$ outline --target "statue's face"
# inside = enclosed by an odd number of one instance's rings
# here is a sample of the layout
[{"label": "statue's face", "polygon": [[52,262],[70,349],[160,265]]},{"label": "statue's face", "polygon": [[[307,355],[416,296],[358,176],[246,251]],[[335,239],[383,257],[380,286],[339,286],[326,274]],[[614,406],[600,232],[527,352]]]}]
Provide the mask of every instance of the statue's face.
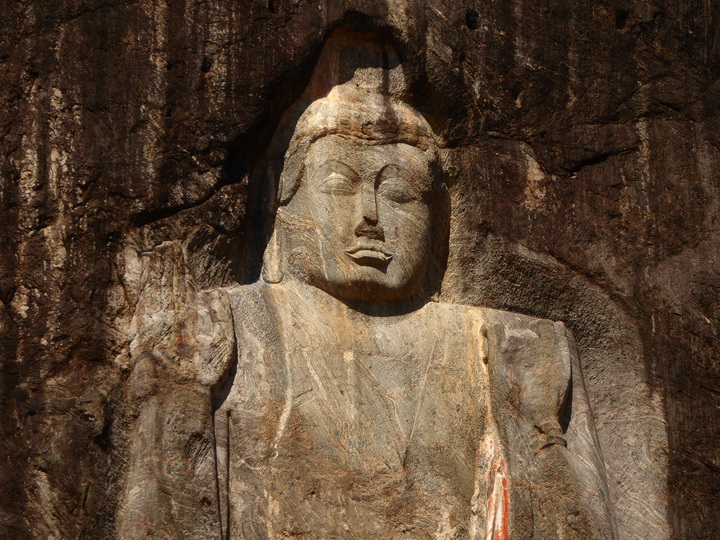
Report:
[{"label": "statue's face", "polygon": [[404,143],[373,144],[357,139],[333,135],[324,137],[312,144],[304,160],[304,173],[297,191],[288,204],[281,209],[285,224],[290,229],[285,241],[289,256],[287,267],[295,276],[339,298],[351,300],[392,301],[410,297],[420,288],[427,269],[431,246],[431,211],[429,206],[433,179],[428,152]]}]

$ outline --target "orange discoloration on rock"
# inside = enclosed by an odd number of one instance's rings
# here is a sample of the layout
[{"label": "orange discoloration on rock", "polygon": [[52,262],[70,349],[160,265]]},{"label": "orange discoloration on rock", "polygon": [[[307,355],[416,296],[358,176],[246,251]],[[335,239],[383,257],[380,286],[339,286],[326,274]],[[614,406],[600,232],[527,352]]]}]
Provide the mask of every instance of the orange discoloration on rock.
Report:
[{"label": "orange discoloration on rock", "polygon": [[509,513],[510,499],[509,495],[507,466],[504,460],[501,456],[496,455],[488,472],[488,486],[492,486],[492,492],[488,499],[488,525],[486,529],[486,538],[489,540],[510,540],[509,523]]},{"label": "orange discoloration on rock", "polygon": [[[500,528],[495,530],[495,540],[505,540],[510,538],[508,518],[509,516],[509,496],[507,479],[503,476],[501,481],[502,489],[502,508]],[[504,467],[504,462],[502,462],[502,466]]]}]

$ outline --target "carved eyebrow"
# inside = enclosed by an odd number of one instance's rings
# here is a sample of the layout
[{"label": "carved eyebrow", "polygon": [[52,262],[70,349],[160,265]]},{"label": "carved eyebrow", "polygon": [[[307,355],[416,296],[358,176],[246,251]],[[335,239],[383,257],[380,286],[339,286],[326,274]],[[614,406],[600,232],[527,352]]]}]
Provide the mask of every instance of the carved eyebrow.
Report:
[{"label": "carved eyebrow", "polygon": [[422,192],[431,189],[432,182],[421,182],[419,178],[408,169],[400,164],[390,163],[382,167],[376,176],[375,185],[378,186],[392,175],[393,172],[401,179]]},{"label": "carved eyebrow", "polygon": [[400,164],[392,163],[386,163],[380,170],[377,174],[378,178],[386,175],[386,171],[390,171],[394,170],[401,174],[402,174],[402,167]]},{"label": "carved eyebrow", "polygon": [[322,175],[326,175],[333,172],[342,174],[344,176],[348,179],[354,182],[359,180],[359,175],[348,165],[340,161],[334,159],[330,159],[320,164],[315,172],[314,171],[313,177],[317,177]]}]

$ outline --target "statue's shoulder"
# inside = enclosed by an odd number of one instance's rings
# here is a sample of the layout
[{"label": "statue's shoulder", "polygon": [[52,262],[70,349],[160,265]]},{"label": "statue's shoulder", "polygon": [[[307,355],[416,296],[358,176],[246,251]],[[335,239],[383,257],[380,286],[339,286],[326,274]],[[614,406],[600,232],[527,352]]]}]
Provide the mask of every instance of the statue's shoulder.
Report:
[{"label": "statue's shoulder", "polygon": [[268,284],[262,281],[258,281],[250,284],[234,284],[218,288],[218,290],[228,297],[233,302],[237,302],[257,300],[265,297]]},{"label": "statue's shoulder", "polygon": [[506,335],[513,334],[517,336],[535,337],[542,333],[543,335],[554,334],[559,341],[566,341],[572,338],[564,324],[560,322],[513,312],[483,307],[440,302],[435,305],[435,309],[440,312],[457,314],[469,320],[474,321],[482,327],[497,332],[501,332]]},{"label": "statue's shoulder", "polygon": [[249,284],[235,284],[216,289],[226,297],[231,309],[236,329],[261,334],[272,332],[276,325],[274,307],[276,300],[270,285],[262,281]]}]

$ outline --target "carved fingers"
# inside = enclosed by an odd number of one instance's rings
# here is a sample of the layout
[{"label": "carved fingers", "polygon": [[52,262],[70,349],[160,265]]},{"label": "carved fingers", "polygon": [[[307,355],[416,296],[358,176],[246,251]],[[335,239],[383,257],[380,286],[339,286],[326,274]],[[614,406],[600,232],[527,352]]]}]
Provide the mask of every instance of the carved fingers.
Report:
[{"label": "carved fingers", "polygon": [[228,297],[223,290],[216,289],[200,293],[198,300],[198,325],[203,337],[202,341],[203,349],[198,367],[199,380],[202,384],[215,389],[223,383],[235,358],[236,351],[234,325]]},{"label": "carved fingers", "polygon": [[485,330],[488,343],[488,370],[494,409],[509,408],[513,413],[531,423],[544,446],[564,442],[560,421],[569,395],[571,378],[571,365],[563,325],[546,320],[534,320],[522,328],[493,325]]},{"label": "carved fingers", "polygon": [[161,378],[179,383],[199,383],[209,388],[217,385],[228,370],[234,354],[234,334],[230,310],[227,299],[221,291],[197,292],[180,245],[175,242],[165,242],[143,257],[142,287],[131,326],[133,335],[130,347],[131,357],[137,362],[151,362],[152,366],[142,366],[142,370],[165,373]]},{"label": "carved fingers", "polygon": [[131,344],[131,353],[150,347],[159,346],[162,341],[167,339],[177,323],[177,314],[195,303],[191,296],[194,292],[186,267],[180,246],[173,242],[166,242],[157,247],[153,251],[143,254],[142,263],[141,291],[136,308],[133,321],[134,338]]}]

